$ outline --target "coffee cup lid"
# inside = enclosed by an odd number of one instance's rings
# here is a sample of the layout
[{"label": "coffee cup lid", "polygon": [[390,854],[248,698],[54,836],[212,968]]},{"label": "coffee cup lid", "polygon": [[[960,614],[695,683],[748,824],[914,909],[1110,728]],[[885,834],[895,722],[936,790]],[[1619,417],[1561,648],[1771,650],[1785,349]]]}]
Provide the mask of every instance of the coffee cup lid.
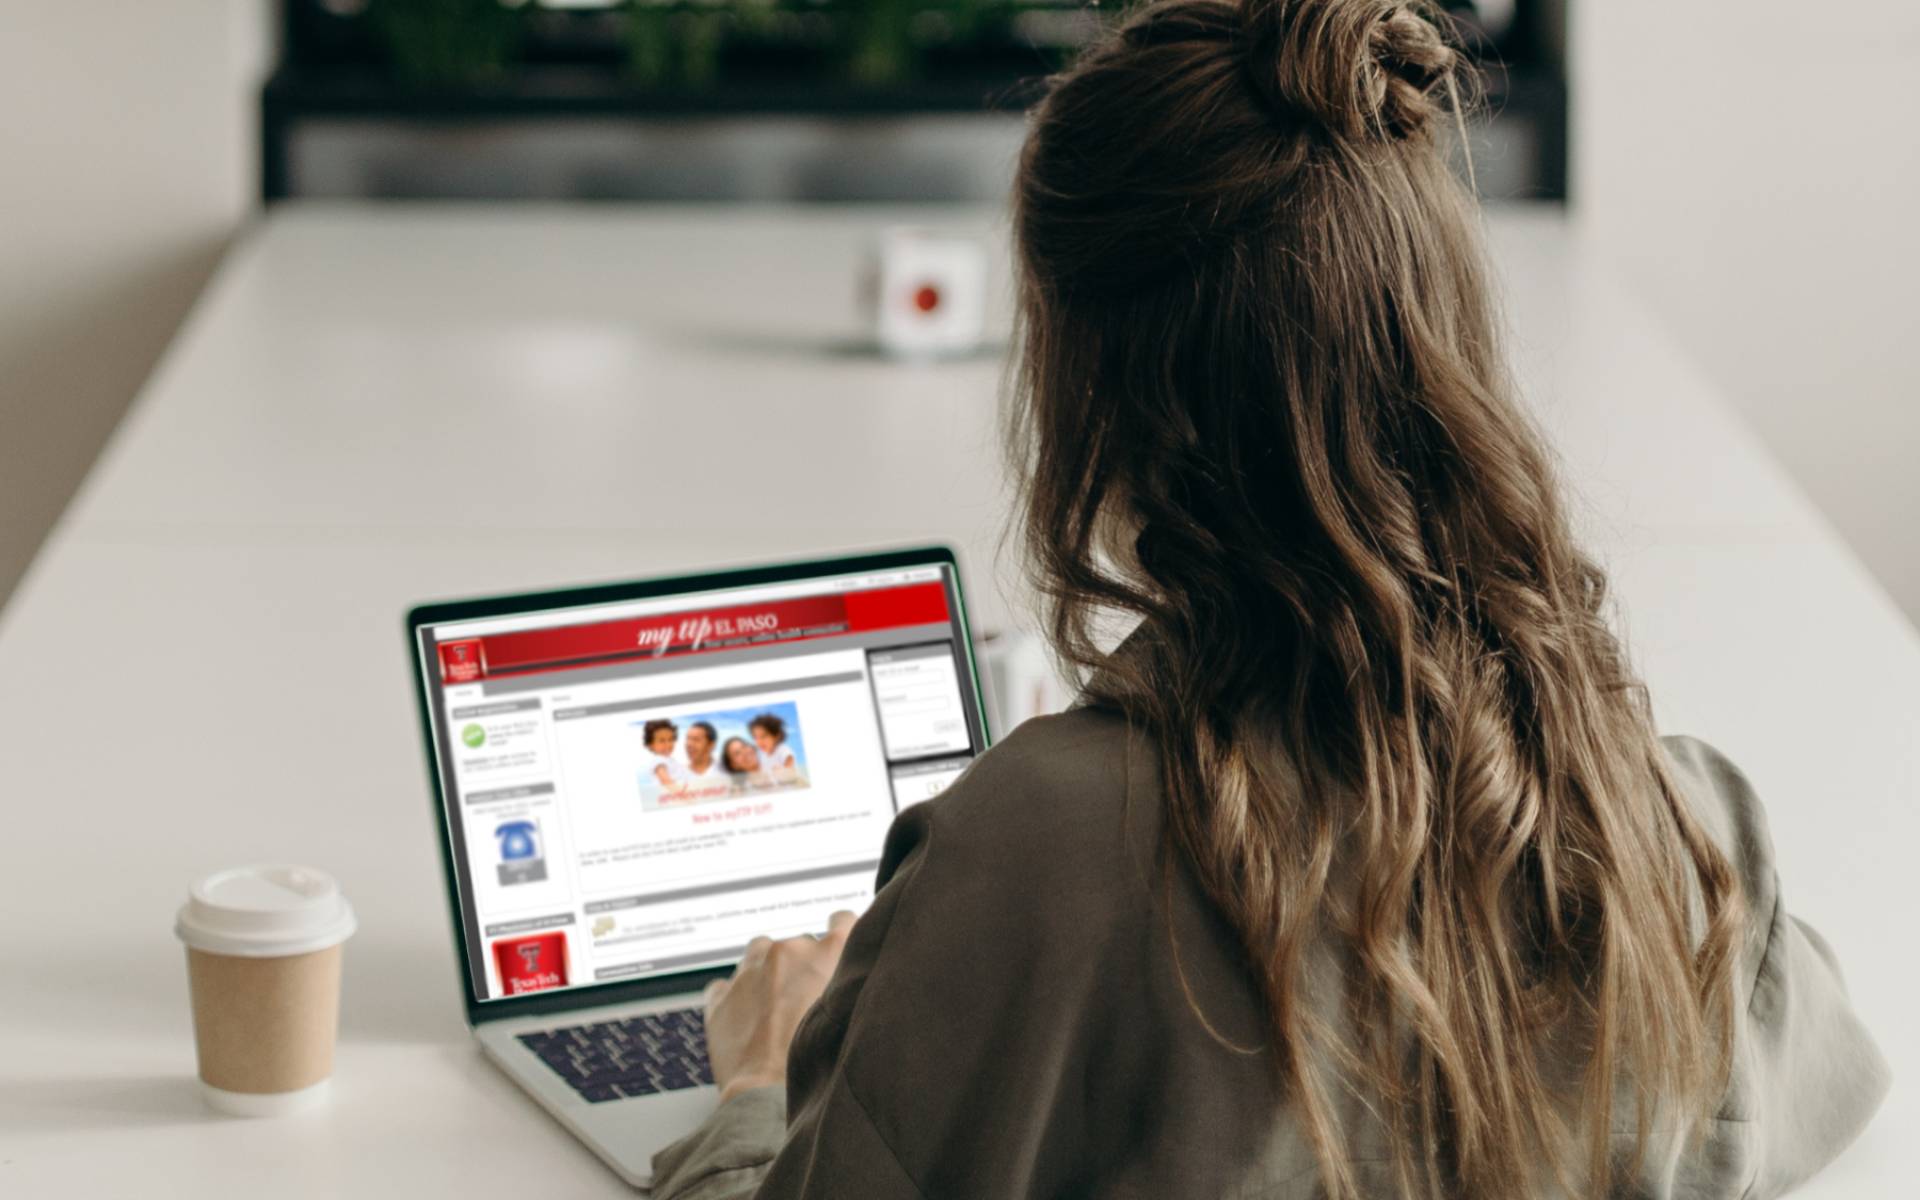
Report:
[{"label": "coffee cup lid", "polygon": [[311,868],[288,865],[259,865],[219,871],[193,884],[187,902],[178,912],[174,932],[188,946],[212,953],[245,957],[273,957],[313,952],[343,942],[357,928],[353,912],[332,876]]}]

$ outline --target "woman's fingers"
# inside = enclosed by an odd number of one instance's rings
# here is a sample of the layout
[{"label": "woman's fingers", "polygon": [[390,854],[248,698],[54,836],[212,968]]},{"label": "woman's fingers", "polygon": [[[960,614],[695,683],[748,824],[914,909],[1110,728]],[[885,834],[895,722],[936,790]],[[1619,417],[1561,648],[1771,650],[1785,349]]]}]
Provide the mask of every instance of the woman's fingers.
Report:
[{"label": "woman's fingers", "polygon": [[829,982],[855,919],[852,912],[837,912],[830,918],[826,932],[817,937],[802,935],[776,941],[764,936],[751,940],[732,979],[709,982],[705,992],[707,1042],[710,1062],[723,1099],[747,1087],[782,1083],[793,1034]]}]

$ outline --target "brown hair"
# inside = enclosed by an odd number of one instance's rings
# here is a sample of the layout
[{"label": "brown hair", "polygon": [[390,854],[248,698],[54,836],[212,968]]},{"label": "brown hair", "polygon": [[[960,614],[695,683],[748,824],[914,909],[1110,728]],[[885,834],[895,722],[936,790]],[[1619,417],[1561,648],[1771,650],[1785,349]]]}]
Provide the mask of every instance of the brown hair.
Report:
[{"label": "brown hair", "polygon": [[784,741],[787,735],[785,722],[780,716],[770,713],[763,713],[751,719],[748,725],[749,731],[760,730],[766,732],[777,742]]},{"label": "brown hair", "polygon": [[660,718],[645,721],[643,728],[643,743],[650,748],[656,735],[661,732],[666,732],[678,735],[678,728],[671,720]]},{"label": "brown hair", "polygon": [[757,751],[752,751],[755,755],[755,766],[742,769],[735,768],[732,761],[732,749],[737,745],[752,750],[749,744],[746,740],[736,736],[728,739],[721,749],[720,758],[722,766],[730,775],[741,776],[751,774],[758,766]]},{"label": "brown hair", "polygon": [[[1605,575],[1575,546],[1547,452],[1516,404],[1498,344],[1473,202],[1448,168],[1444,131],[1460,128],[1469,71],[1434,16],[1387,0],[1164,0],[1140,6],[1053,83],[1034,115],[1016,189],[1023,347],[1009,436],[1024,481],[1022,530],[1054,643],[1098,703],[1117,709],[1158,744],[1170,845],[1239,935],[1270,1016],[1269,1050],[1335,1197],[1354,1193],[1332,1103],[1352,1091],[1389,1125],[1405,1193],[1496,1198],[1608,1187],[1616,1091],[1634,1110],[1639,1148],[1656,1121],[1690,1123],[1721,1089],[1730,1048],[1732,955],[1743,917],[1730,868],[1675,789],[1640,686],[1605,621]],[[1310,946],[1329,935],[1349,939],[1357,962],[1342,983],[1342,1036],[1310,999],[1304,968]],[[1127,621],[1138,626],[1121,651],[1108,650]]]}]

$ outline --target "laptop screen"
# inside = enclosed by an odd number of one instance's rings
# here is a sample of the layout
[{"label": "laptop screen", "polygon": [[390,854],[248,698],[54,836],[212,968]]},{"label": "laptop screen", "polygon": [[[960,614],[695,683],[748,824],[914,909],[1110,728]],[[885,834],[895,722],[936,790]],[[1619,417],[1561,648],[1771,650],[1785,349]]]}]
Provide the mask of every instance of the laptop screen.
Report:
[{"label": "laptop screen", "polygon": [[866,907],[887,828],[899,810],[937,794],[985,745],[958,589],[950,564],[936,564],[427,625],[418,630],[434,749],[475,995],[486,1001],[732,964],[752,937],[822,931],[832,911]]}]

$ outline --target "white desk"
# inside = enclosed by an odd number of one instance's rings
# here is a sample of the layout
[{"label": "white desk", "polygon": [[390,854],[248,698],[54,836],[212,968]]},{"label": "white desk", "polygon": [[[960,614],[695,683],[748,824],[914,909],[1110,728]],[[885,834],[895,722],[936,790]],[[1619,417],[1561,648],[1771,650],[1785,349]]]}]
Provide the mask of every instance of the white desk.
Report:
[{"label": "white desk", "polygon": [[[398,207],[279,209],[234,251],[0,622],[0,710],[8,832],[0,888],[11,941],[0,987],[0,1193],[23,1196],[124,1192],[205,1196],[442,1193],[620,1194],[622,1186],[479,1058],[465,1039],[399,621],[409,601],[939,537],[962,547],[976,610],[996,626],[1012,611],[991,572],[1003,506],[994,436],[1000,357],[924,367],[885,363],[859,352],[853,264],[873,229],[927,212]],[[1709,737],[1746,766],[1770,801],[1790,903],[1831,937],[1901,1079],[1873,1130],[1806,1195],[1909,1196],[1919,1160],[1901,1138],[1920,1126],[1920,1038],[1909,1018],[1919,983],[1907,866],[1920,832],[1920,640],[1716,396],[1549,213],[1506,212],[1494,221],[1525,378],[1584,498],[1583,523],[1611,564],[1665,728]],[[183,972],[169,922],[191,876],[221,864],[279,858],[313,862],[340,875],[363,920],[349,953],[335,1104],[311,1117],[245,1124],[208,1115],[195,1095]],[[933,217],[992,229],[994,214],[962,211]]]}]

